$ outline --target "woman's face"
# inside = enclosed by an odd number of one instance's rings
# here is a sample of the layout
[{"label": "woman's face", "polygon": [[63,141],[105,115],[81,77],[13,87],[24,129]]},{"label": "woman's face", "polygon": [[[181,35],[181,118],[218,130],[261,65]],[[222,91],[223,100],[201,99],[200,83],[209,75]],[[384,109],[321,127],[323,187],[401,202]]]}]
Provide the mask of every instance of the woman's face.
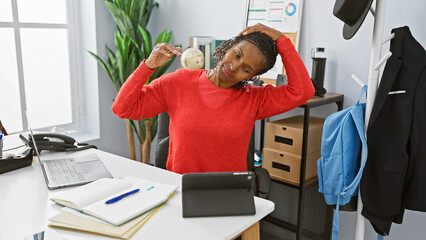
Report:
[{"label": "woman's face", "polygon": [[265,58],[257,46],[250,42],[245,40],[240,42],[228,50],[222,60],[217,66],[217,69],[219,84],[218,86],[224,88],[229,88],[239,82],[243,80],[248,80],[252,78],[259,72],[262,70],[265,62]]}]

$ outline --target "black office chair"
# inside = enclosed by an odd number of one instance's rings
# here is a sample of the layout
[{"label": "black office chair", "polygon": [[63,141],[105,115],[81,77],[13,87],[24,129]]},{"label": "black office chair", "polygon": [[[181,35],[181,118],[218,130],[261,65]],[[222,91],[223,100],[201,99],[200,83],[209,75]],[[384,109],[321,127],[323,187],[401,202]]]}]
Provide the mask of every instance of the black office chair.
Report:
[{"label": "black office chair", "polygon": [[[168,155],[169,149],[169,126],[170,118],[167,112],[159,114],[158,121],[158,130],[157,134],[158,142],[156,149],[155,166],[166,170],[166,163]],[[247,154],[247,161],[248,171],[254,171],[256,178],[256,186],[255,192],[257,196],[264,198],[268,197],[270,186],[270,177],[269,173],[266,169],[262,168],[254,168],[254,130],[250,140],[249,148]]]}]

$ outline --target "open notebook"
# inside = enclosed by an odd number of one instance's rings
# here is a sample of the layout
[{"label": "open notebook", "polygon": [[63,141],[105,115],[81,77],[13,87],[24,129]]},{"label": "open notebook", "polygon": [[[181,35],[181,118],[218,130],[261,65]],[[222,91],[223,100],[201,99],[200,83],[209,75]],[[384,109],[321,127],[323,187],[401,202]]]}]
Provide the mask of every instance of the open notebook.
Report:
[{"label": "open notebook", "polygon": [[[51,200],[61,205],[74,209],[91,216],[95,217],[108,223],[117,226],[121,225],[153,209],[166,202],[176,190],[178,186],[158,183],[135,177],[129,176],[122,179],[115,179],[103,178],[88,184],[60,194],[51,198]],[[125,194],[135,189],[140,189],[137,193],[127,196],[116,202],[111,204],[105,203],[109,200]]]}]

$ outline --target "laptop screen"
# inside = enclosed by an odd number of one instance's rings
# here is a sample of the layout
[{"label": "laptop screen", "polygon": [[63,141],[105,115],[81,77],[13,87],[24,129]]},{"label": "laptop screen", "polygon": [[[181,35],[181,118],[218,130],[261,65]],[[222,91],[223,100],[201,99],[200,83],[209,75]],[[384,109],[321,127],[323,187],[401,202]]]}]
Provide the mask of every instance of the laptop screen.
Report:
[{"label": "laptop screen", "polygon": [[40,162],[38,163],[41,163],[41,159],[40,158],[38,149],[36,143],[32,129],[30,123],[27,111],[25,111],[26,119],[27,117],[27,122],[30,133],[31,138],[34,146],[38,161]]}]

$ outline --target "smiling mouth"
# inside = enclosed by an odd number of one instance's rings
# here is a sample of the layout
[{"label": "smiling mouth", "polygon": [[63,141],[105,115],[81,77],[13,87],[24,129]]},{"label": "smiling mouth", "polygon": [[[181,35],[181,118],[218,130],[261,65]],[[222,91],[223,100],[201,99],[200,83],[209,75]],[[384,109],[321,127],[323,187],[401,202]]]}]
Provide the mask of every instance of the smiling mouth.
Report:
[{"label": "smiling mouth", "polygon": [[223,70],[224,74],[228,77],[231,77],[231,75],[227,69],[225,65],[223,66]]}]

